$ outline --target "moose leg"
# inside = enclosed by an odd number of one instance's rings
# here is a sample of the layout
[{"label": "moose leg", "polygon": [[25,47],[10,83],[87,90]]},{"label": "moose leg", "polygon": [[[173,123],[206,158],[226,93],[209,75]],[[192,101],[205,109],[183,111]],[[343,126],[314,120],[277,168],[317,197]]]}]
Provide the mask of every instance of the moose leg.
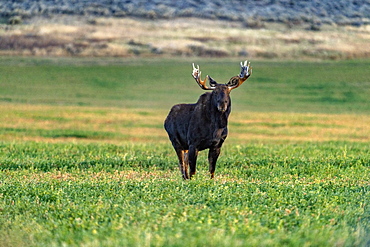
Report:
[{"label": "moose leg", "polygon": [[187,173],[187,178],[189,178],[188,171],[189,165],[188,150],[185,150],[184,153],[184,170],[186,175]]},{"label": "moose leg", "polygon": [[211,176],[211,180],[212,178],[213,180],[216,167],[216,163],[220,153],[221,149],[221,148],[214,147],[209,149],[208,157],[209,165],[209,169]]},{"label": "moose leg", "polygon": [[185,153],[186,151],[180,149],[176,149],[176,151],[179,161],[179,168],[182,175],[183,179],[187,179],[189,178],[188,174],[188,170],[187,157],[184,156],[187,156],[187,153]]},{"label": "moose leg", "polygon": [[190,171],[190,179],[194,174],[195,176],[196,170],[196,164],[198,152],[198,151],[193,145],[189,147],[188,159],[189,163]]}]

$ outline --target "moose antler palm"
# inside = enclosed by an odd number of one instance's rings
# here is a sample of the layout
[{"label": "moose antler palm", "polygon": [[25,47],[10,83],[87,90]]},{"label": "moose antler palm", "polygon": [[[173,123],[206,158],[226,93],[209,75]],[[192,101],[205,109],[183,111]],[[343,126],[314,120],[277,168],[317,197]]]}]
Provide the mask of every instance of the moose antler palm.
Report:
[{"label": "moose antler palm", "polygon": [[199,66],[198,64],[196,68],[194,65],[194,63],[191,65],[193,66],[193,70],[192,75],[193,77],[201,88],[205,90],[214,90],[215,88],[214,86],[208,87],[206,84],[207,79],[209,76],[207,75],[204,80],[201,80],[201,72],[199,68]]},{"label": "moose antler palm", "polygon": [[247,78],[252,74],[252,67],[250,66],[250,62],[249,62],[246,60],[243,65],[242,61],[240,64],[241,66],[241,72],[239,76],[239,77],[244,78],[248,79]]},{"label": "moose antler palm", "polygon": [[227,84],[230,90],[232,90],[238,87],[246,80],[247,80],[252,73],[252,67],[250,66],[250,62],[249,62],[246,60],[243,65],[242,61],[240,64],[241,68],[241,71],[239,75],[237,76],[232,77]]}]

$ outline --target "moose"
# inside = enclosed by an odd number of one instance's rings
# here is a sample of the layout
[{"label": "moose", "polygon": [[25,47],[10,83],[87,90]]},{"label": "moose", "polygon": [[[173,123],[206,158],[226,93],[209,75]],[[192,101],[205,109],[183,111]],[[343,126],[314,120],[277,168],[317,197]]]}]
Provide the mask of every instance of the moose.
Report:
[{"label": "moose", "polygon": [[[225,84],[219,84],[214,79],[207,75],[204,80],[201,80],[201,72],[198,64],[196,68],[193,62],[193,70],[192,75],[202,90],[212,90],[212,92],[208,92],[201,95],[196,104],[177,104],[172,107],[164,123],[164,127],[175,150],[179,161],[179,166],[183,179],[191,179],[196,172],[196,164],[198,152],[209,148],[208,159],[211,178],[214,178],[217,160],[220,154],[221,148],[228,134],[227,124],[229,115],[231,111],[231,105],[230,92],[241,85],[252,73],[252,68],[249,61],[245,61],[243,65],[241,61],[241,71],[239,75],[230,78],[229,82]],[[207,77],[209,80],[209,86],[206,85]],[[190,166],[190,175],[188,170]]]}]

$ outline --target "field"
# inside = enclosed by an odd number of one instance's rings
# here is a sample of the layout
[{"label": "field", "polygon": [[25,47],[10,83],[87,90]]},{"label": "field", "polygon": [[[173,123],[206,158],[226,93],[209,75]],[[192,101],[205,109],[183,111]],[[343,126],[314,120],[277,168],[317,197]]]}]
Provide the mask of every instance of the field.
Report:
[{"label": "field", "polygon": [[0,246],[370,246],[370,100],[369,60],[357,60],[334,62],[252,61],[253,75],[246,83],[232,92],[233,108],[229,125],[230,134],[221,153],[214,180],[209,179],[205,151],[200,154],[197,176],[190,181],[183,181],[178,170],[175,154],[163,128],[163,121],[172,104],[195,101],[202,92],[191,77],[191,62],[199,63],[204,77],[207,73],[220,82],[225,82],[239,71],[238,60],[145,59],[27,58],[0,57]]}]

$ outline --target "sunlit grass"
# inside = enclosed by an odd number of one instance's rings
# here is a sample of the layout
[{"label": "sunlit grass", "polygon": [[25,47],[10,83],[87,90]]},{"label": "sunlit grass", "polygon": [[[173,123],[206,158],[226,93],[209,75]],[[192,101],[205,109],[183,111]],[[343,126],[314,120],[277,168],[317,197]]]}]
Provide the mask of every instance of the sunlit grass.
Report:
[{"label": "sunlit grass", "polygon": [[[164,120],[168,112],[164,110],[144,109],[130,109],[87,107],[74,107],[6,104],[0,106],[1,114],[0,119],[0,136],[2,140],[15,141],[27,140],[53,142],[70,141],[101,141],[114,143],[129,142],[151,142],[168,143],[167,135],[163,127]],[[340,114],[309,114],[277,113],[240,112],[234,111],[230,117],[229,126],[229,136],[226,144],[283,142],[328,141],[341,141],[366,142],[370,141],[370,115]]]}]

